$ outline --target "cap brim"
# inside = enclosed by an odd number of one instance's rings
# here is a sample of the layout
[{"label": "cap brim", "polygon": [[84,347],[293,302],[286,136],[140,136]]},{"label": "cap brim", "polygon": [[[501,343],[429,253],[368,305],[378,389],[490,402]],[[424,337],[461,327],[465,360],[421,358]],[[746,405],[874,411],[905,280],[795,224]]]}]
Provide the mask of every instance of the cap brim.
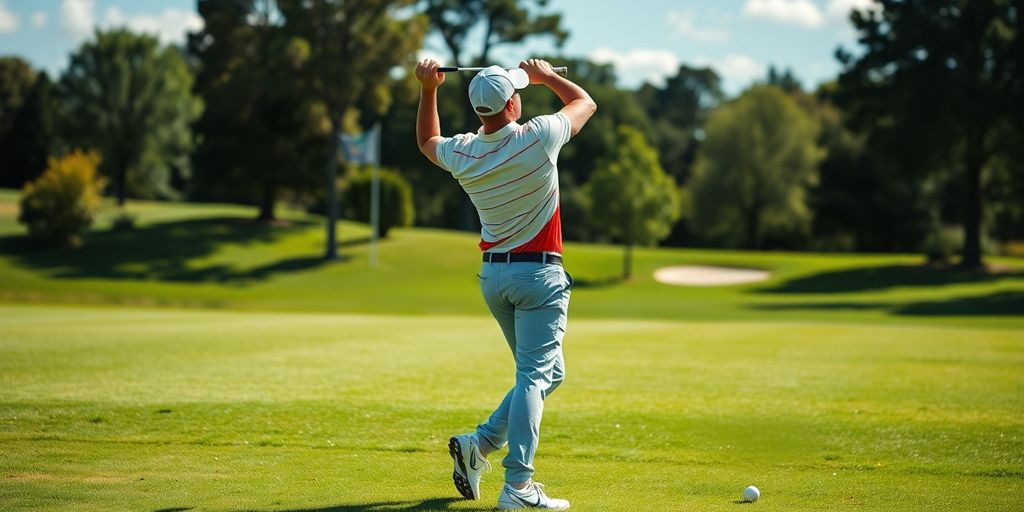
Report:
[{"label": "cap brim", "polygon": [[530,83],[529,77],[525,70],[518,68],[508,70],[508,74],[513,86],[517,89],[525,89]]}]

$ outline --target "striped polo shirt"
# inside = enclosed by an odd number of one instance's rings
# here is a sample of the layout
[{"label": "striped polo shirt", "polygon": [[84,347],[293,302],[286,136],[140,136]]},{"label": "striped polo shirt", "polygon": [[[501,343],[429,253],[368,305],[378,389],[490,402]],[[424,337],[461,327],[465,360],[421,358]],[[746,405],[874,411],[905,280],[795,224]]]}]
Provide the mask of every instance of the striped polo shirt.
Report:
[{"label": "striped polo shirt", "polygon": [[495,252],[562,252],[557,159],[560,149],[571,137],[571,123],[563,113],[534,117],[523,125],[513,122],[493,133],[469,133],[443,139],[437,146],[436,155],[441,167],[450,172],[467,193],[478,211],[481,224],[480,250]]}]

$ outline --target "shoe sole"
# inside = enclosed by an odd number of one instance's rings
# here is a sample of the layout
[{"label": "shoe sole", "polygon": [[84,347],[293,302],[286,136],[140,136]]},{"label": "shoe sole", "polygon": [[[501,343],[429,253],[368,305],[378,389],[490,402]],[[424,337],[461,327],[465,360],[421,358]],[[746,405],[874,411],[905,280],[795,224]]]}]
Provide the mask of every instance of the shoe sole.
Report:
[{"label": "shoe sole", "polygon": [[449,443],[449,452],[459,470],[460,468],[462,472],[461,475],[458,470],[453,471],[453,481],[456,488],[464,498],[472,500],[478,499],[473,493],[470,483],[467,478],[462,475],[466,474],[466,467],[461,449],[461,445],[455,437],[451,437]]}]

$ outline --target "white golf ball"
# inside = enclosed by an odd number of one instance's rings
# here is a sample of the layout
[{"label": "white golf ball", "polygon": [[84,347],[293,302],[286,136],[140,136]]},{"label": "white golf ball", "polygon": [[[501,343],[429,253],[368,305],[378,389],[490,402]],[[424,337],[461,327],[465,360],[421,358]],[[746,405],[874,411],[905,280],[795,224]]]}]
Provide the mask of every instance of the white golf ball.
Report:
[{"label": "white golf ball", "polygon": [[744,489],[743,494],[745,501],[750,502],[755,502],[759,498],[760,494],[759,489],[755,486],[749,486]]}]

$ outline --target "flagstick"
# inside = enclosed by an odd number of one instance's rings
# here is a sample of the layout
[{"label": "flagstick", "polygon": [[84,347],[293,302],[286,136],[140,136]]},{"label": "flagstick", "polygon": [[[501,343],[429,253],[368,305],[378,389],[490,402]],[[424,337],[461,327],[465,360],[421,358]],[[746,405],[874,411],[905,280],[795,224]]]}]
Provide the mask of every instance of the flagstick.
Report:
[{"label": "flagstick", "polygon": [[338,151],[342,144],[340,131],[334,131],[332,134],[332,144],[329,158],[327,160],[327,166],[326,170],[327,178],[327,200],[326,245],[324,258],[329,261],[338,259],[336,239],[336,224],[338,215],[337,192],[336,185],[337,155]]},{"label": "flagstick", "polygon": [[371,183],[371,239],[369,261],[369,265],[371,269],[376,269],[378,261],[378,246],[380,195],[379,173],[380,169],[380,124],[376,123],[373,129],[373,145],[370,149],[374,154]]}]

